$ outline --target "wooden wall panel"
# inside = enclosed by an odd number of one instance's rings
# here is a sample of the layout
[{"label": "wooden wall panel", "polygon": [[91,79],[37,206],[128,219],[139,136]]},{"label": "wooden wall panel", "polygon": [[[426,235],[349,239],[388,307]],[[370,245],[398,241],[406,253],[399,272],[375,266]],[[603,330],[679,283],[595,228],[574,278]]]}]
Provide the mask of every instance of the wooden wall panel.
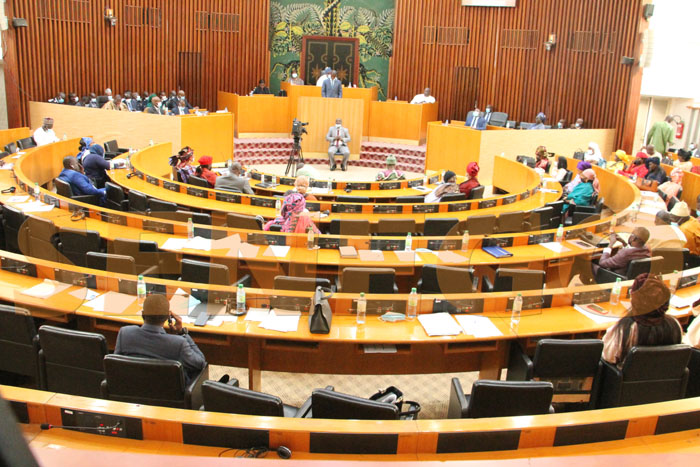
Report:
[{"label": "wooden wall panel", "polygon": [[[92,92],[99,94],[107,87],[111,87],[114,93],[122,93],[127,90],[169,91],[178,87],[178,76],[188,78],[182,69],[178,74],[178,59],[180,53],[201,54],[202,69],[199,80],[189,77],[190,82],[200,83],[200,89],[189,89],[191,95],[201,95],[201,100],[191,104],[215,110],[217,90],[242,93],[248,93],[269,70],[268,35],[269,0],[14,0],[13,15],[27,19],[30,27],[10,30],[16,43],[18,78],[20,91],[19,124],[29,123],[28,101],[46,101],[60,91],[82,95]],[[221,32],[210,27],[202,31],[196,12],[239,14],[238,32]],[[64,18],[71,17],[66,5],[83,5],[87,14],[87,22],[43,18],[49,10]],[[118,21],[116,27],[109,26],[103,17],[106,5],[113,9]],[[150,8],[161,18],[155,24],[148,24]],[[142,25],[129,25],[127,19],[133,24],[135,16]],[[215,19],[205,15],[214,26]]]},{"label": "wooden wall panel", "polygon": [[[440,105],[439,119],[444,120],[458,114],[462,120],[470,108],[458,109],[463,104],[454,102],[461,95],[454,90],[455,69],[459,67],[475,67],[479,69],[477,100],[482,110],[487,103],[493,104],[497,110],[507,112],[512,120],[532,122],[538,112],[543,111],[554,125],[561,117],[572,123],[578,117],[584,118],[587,128],[618,128],[615,146],[619,147],[627,134],[634,131],[634,122],[625,118],[638,107],[639,96],[629,91],[641,74],[639,67],[619,64],[623,56],[639,57],[642,0],[518,0],[516,8],[492,8],[462,7],[458,0],[401,0],[396,3],[395,43],[390,68],[389,95],[408,100],[426,86],[430,86]],[[468,27],[470,39],[468,45],[441,45],[439,40],[425,41],[433,27]],[[576,47],[569,47],[569,35],[576,32],[592,32],[576,36],[600,38],[591,51],[586,40],[575,42]],[[556,34],[558,43],[551,52],[546,51],[544,44],[550,33]],[[505,39],[510,47],[503,47]]]}]

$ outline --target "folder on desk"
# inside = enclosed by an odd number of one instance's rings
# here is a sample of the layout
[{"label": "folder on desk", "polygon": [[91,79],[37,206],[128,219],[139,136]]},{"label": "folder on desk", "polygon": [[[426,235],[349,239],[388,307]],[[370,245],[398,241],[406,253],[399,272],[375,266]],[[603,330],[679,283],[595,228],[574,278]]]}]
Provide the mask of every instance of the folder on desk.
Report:
[{"label": "folder on desk", "polygon": [[343,258],[356,258],[358,257],[358,253],[354,246],[343,246],[339,247],[340,256]]},{"label": "folder on desk", "polygon": [[511,253],[499,246],[489,246],[487,247],[483,247],[482,249],[489,254],[497,258],[511,257],[514,255]]}]

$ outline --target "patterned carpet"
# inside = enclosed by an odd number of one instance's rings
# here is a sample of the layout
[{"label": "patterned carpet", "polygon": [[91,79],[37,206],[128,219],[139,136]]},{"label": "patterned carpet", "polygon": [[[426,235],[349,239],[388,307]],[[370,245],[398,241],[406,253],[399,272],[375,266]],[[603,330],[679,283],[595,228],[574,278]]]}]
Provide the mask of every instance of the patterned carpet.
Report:
[{"label": "patterned carpet", "polygon": [[[451,374],[417,375],[328,375],[273,372],[262,372],[262,391],[279,397],[287,404],[299,406],[309,397],[313,389],[320,388],[330,385],[337,391],[362,397],[368,397],[378,391],[392,385],[398,387],[404,394],[404,399],[416,401],[421,404],[420,419],[435,419],[446,418],[449,398],[451,378],[456,377],[460,379],[465,393],[469,393],[471,386],[478,378],[478,372]],[[210,379],[217,380],[224,374],[237,378],[241,387],[248,388],[247,369],[210,365]]]}]

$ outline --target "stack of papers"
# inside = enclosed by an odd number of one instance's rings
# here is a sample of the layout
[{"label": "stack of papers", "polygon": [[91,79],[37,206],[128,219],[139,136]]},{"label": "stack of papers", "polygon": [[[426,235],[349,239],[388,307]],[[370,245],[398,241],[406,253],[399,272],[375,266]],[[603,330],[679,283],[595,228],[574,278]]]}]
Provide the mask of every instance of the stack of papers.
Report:
[{"label": "stack of papers", "polygon": [[603,324],[617,322],[619,318],[617,317],[608,317],[602,316],[598,314],[592,313],[586,310],[582,307],[578,305],[574,305],[574,308],[582,314],[591,320],[599,324]]},{"label": "stack of papers", "polygon": [[285,258],[289,252],[291,246],[271,245],[270,244],[262,256],[273,256],[277,258]]},{"label": "stack of papers", "polygon": [[560,243],[554,242],[548,242],[544,243],[540,243],[540,247],[541,246],[550,250],[556,253],[561,253],[571,251],[571,249],[564,246]]},{"label": "stack of papers", "polygon": [[418,319],[428,336],[448,336],[459,335],[462,331],[461,327],[449,313],[433,313],[431,314],[419,314]]},{"label": "stack of papers", "polygon": [[384,256],[383,251],[379,250],[359,250],[358,253],[360,260],[364,262],[380,262],[384,261]]},{"label": "stack of papers", "polygon": [[23,203],[28,201],[30,197],[27,195],[23,196],[19,195],[21,196],[12,196],[6,200],[6,202],[11,203]]},{"label": "stack of papers", "polygon": [[42,299],[47,299],[63,291],[70,287],[70,285],[47,279],[45,279],[42,283],[25,290],[21,292],[22,294]]},{"label": "stack of papers", "polygon": [[297,331],[300,318],[300,312],[296,311],[278,310],[272,309],[267,316],[259,325],[259,327],[270,330],[282,332],[292,332]]},{"label": "stack of papers", "polygon": [[354,246],[340,246],[339,249],[340,256],[343,258],[357,258],[358,254],[357,251]]},{"label": "stack of papers", "polygon": [[493,323],[489,318],[483,316],[467,315],[456,315],[454,316],[466,335],[472,335],[478,338],[484,338],[502,336],[503,334]]},{"label": "stack of papers", "polygon": [[110,291],[84,304],[84,306],[91,308],[97,312],[106,312],[110,314],[121,314],[136,301],[136,297],[116,292]]},{"label": "stack of papers", "polygon": [[34,201],[32,202],[24,203],[15,205],[15,207],[26,213],[37,212],[47,212],[52,210],[55,206],[52,204],[46,204],[42,202],[38,201]]},{"label": "stack of papers", "polygon": [[265,320],[268,315],[270,310],[266,308],[249,308],[245,316],[244,320],[247,321],[261,322]]}]

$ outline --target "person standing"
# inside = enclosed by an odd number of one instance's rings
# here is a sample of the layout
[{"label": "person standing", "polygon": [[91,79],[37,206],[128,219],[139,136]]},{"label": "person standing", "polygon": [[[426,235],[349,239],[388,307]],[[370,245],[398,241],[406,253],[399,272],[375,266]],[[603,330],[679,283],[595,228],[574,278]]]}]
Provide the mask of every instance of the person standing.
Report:
[{"label": "person standing", "polygon": [[335,156],[339,154],[343,156],[343,159],[341,167],[343,171],[347,171],[347,163],[350,153],[347,143],[351,140],[349,132],[346,128],[342,126],[342,119],[337,119],[335,125],[329,128],[326,138],[330,145],[328,151],[328,155],[331,172],[332,171],[336,170]]},{"label": "person standing", "polygon": [[673,117],[669,114],[663,121],[655,123],[649,131],[646,142],[653,145],[655,149],[662,154],[665,154],[673,142],[674,138],[671,122],[673,122]]},{"label": "person standing", "polygon": [[329,79],[325,81],[322,85],[322,97],[335,98],[342,98],[342,83],[337,77],[337,72],[334,70],[332,70]]},{"label": "person standing", "polygon": [[320,77],[319,77],[315,86],[322,87],[323,83],[330,78],[331,69],[330,67],[326,67],[322,72]]},{"label": "person standing", "polygon": [[53,130],[54,121],[53,118],[47,117],[43,119],[43,123],[41,127],[36,129],[33,134],[33,137],[37,146],[41,146],[60,141]]}]

